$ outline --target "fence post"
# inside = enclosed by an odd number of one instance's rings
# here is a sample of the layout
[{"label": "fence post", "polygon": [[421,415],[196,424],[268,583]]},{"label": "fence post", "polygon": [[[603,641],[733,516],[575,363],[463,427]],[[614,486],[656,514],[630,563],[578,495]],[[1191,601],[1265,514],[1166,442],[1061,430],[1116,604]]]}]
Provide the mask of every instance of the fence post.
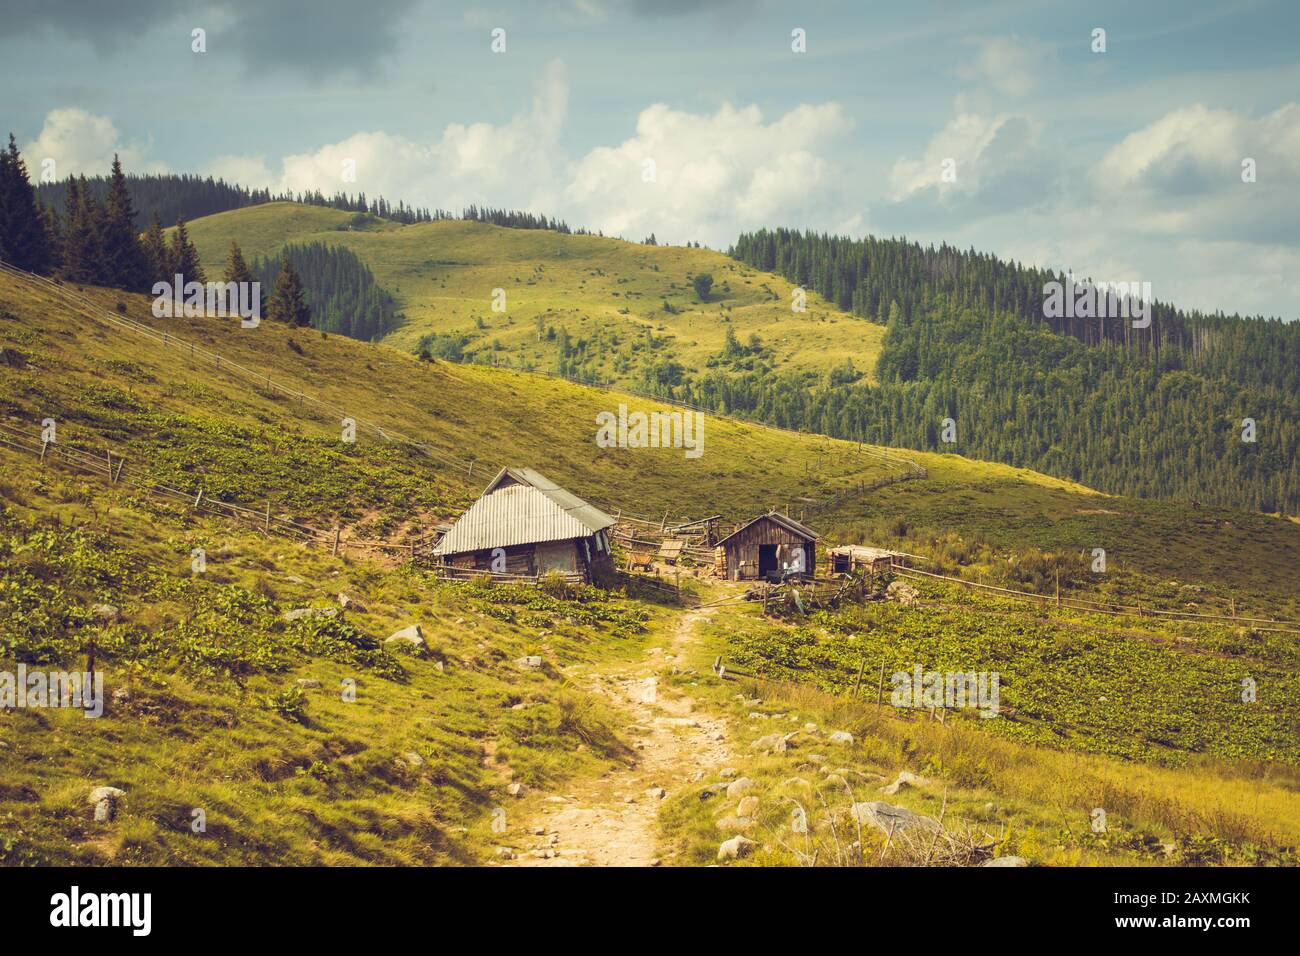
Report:
[{"label": "fence post", "polygon": [[332,556],[337,556],[340,544],[341,530],[337,524],[334,529],[334,534],[332,550]]},{"label": "fence post", "polygon": [[40,460],[42,464],[44,464],[46,455],[47,448],[49,444],[49,440],[43,440],[41,449]]},{"label": "fence post", "polygon": [[879,674],[877,699],[876,706],[878,710],[882,706],[883,698],[883,691],[885,668],[885,663],[882,657]]},{"label": "fence post", "polygon": [[193,507],[196,511],[199,510],[202,500],[204,496],[204,489],[201,488],[194,502]]},{"label": "fence post", "polygon": [[268,499],[266,506],[264,524],[264,530],[269,532],[271,519],[271,503]]}]

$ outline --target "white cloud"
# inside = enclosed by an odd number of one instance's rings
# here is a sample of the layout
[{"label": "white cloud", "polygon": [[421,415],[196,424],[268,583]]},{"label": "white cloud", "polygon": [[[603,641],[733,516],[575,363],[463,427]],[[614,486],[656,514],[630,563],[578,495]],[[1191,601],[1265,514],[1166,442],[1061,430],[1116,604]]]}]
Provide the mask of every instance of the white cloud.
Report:
[{"label": "white cloud", "polygon": [[959,112],[930,140],[921,157],[899,159],[890,172],[890,197],[895,203],[911,199],[931,198],[941,202],[972,201],[985,202],[1013,200],[1022,204],[1042,197],[1031,191],[1051,175],[1054,165],[1039,145],[1043,124],[1029,116],[1017,114],[982,115],[974,112]]},{"label": "white cloud", "polygon": [[[1175,110],[1126,137],[1104,155],[1091,174],[1092,185],[1100,201],[1113,203],[1133,229],[1147,234],[1267,243],[1278,242],[1297,244],[1296,220],[1300,217],[1300,105],[1292,103],[1257,119],[1229,110],[1211,110],[1200,104]],[[1255,161],[1256,182],[1242,181],[1242,162],[1248,158]]]},{"label": "white cloud", "polygon": [[[577,165],[564,195],[565,203],[579,211],[583,221],[606,232],[638,239],[651,232],[674,241],[697,240],[720,246],[733,241],[739,230],[782,223],[824,226],[844,213],[831,162],[823,153],[829,142],[851,127],[837,103],[816,106],[801,105],[767,124],[756,106],[738,109],[726,104],[711,115],[691,114],[658,104],[641,111],[634,136],[617,146],[592,149]],[[648,182],[642,173],[652,161],[655,178]]]},{"label": "white cloud", "polygon": [[53,160],[55,178],[60,179],[75,175],[106,175],[110,170],[115,153],[119,155],[124,168],[136,173],[154,173],[167,171],[163,163],[145,160],[144,148],[123,142],[110,117],[93,115],[79,108],[61,108],[49,111],[37,139],[23,146],[22,150],[33,177],[39,177],[44,161]]},{"label": "white cloud", "polygon": [[[559,216],[576,225],[638,240],[651,232],[669,242],[699,241],[722,247],[734,241],[739,229],[782,223],[823,227],[854,219],[834,185],[845,182],[824,152],[830,141],[851,128],[839,105],[799,106],[767,123],[757,107],[722,106],[713,114],[693,114],[656,103],[639,113],[634,136],[615,146],[596,147],[574,162],[560,145],[568,104],[567,74],[562,62],[554,61],[541,73],[530,107],[504,123],[449,124],[432,143],[421,143],[383,131],[362,132],[310,152],[283,157],[279,174],[272,174],[262,157],[221,157],[207,171],[235,181],[252,181],[279,191],[356,192],[456,211],[471,203],[518,208]],[[655,181],[643,180],[646,159],[655,162]],[[344,181],[346,161],[355,163],[356,181]]]},{"label": "white cloud", "polygon": [[1053,49],[1050,45],[1028,38],[1013,35],[973,39],[966,42],[977,45],[976,58],[970,63],[960,67],[955,72],[964,79],[987,83],[1000,92],[1017,97],[1024,96],[1033,91]]}]

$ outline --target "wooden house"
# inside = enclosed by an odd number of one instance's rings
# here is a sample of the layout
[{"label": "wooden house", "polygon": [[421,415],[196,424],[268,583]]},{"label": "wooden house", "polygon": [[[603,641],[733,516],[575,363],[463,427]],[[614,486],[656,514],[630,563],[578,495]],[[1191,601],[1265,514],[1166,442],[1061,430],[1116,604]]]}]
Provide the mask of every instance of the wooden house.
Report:
[{"label": "wooden house", "polygon": [[572,578],[602,584],[614,574],[609,534],[615,519],[562,488],[533,469],[503,467],[472,506],[454,522],[433,548],[434,559],[453,576],[468,576],[475,572],[489,572],[500,575],[532,577],[556,571]]},{"label": "wooden house", "polygon": [[715,548],[716,566],[722,576],[730,580],[760,580],[777,581],[792,577],[802,579],[813,578],[815,569],[815,543],[818,535],[808,527],[781,513],[774,511],[754,518],[720,541]]}]

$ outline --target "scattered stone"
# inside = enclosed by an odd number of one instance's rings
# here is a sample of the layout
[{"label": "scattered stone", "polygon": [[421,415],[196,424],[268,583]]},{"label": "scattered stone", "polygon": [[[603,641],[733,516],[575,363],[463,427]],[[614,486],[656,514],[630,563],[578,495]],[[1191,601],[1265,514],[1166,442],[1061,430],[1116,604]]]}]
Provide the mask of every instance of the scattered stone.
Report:
[{"label": "scattered stone", "polygon": [[939,828],[939,822],[930,817],[918,814],[904,807],[889,804],[882,801],[872,801],[852,804],[852,816],[859,822],[872,824],[886,832],[900,832],[914,828],[933,830]]},{"label": "scattered stone", "polygon": [[665,789],[661,787],[651,787],[645,791],[646,796],[652,799],[663,799],[666,797],[667,793]]},{"label": "scattered stone", "polygon": [[794,734],[770,734],[755,740],[751,745],[751,749],[771,754],[776,753],[782,753],[796,746],[792,741]]},{"label": "scattered stone", "polygon": [[514,852],[512,848],[506,847],[496,847],[495,854],[498,858],[508,860],[514,859]]},{"label": "scattered stone", "polygon": [[921,787],[927,786],[931,783],[931,779],[902,770],[893,782],[881,789],[882,794],[893,795],[910,786]]},{"label": "scattered stone", "polygon": [[1025,858],[1017,856],[1006,856],[988,860],[981,864],[982,867],[1026,867],[1030,865]]},{"label": "scattered stone", "polygon": [[317,679],[298,679],[296,683],[299,688],[306,689],[317,689],[321,687],[321,681]]},{"label": "scattered stone", "polygon": [[535,670],[540,670],[543,666],[544,662],[540,656],[532,655],[528,655],[515,660],[515,664],[522,669]]},{"label": "scattered stone", "polygon": [[729,767],[721,769],[720,773],[720,777],[724,779],[731,779],[737,776],[738,772],[735,768]]},{"label": "scattered stone", "polygon": [[416,652],[421,655],[427,651],[428,646],[422,630],[419,624],[413,624],[392,634],[384,641],[385,645],[395,644],[399,645],[406,645]]},{"label": "scattered stone", "polygon": [[527,791],[526,786],[522,783],[516,782],[508,785],[507,790],[508,795],[518,798],[523,796]]},{"label": "scattered stone", "polygon": [[356,599],[344,593],[340,592],[337,596],[338,603],[343,610],[349,610],[361,613],[365,613],[367,608]]},{"label": "scattered stone", "polygon": [[334,618],[338,616],[339,610],[335,608],[308,608],[291,609],[282,615],[282,619],[286,622],[292,622],[303,619],[318,618]]},{"label": "scattered stone", "polygon": [[803,732],[811,734],[816,733],[818,729],[818,724],[811,722],[806,722],[803,726]]},{"label": "scattered stone", "polygon": [[425,762],[424,758],[418,753],[414,751],[410,751],[403,754],[403,758],[408,765],[413,768],[417,768],[423,766]]},{"label": "scattered stone", "polygon": [[757,813],[759,806],[759,800],[757,796],[749,795],[741,798],[736,811],[738,817],[743,818],[753,818]]},{"label": "scattered stone", "polygon": [[829,738],[829,742],[839,744],[844,744],[852,746],[854,743],[854,737],[850,732],[844,731],[834,731]]},{"label": "scattered stone", "polygon": [[743,836],[735,836],[720,844],[717,856],[718,861],[736,860],[743,859],[752,853],[756,846],[754,842]]},{"label": "scattered stone", "polygon": [[727,787],[727,796],[730,798],[738,798],[750,790],[754,788],[755,784],[753,780],[747,777],[741,777],[731,782]]},{"label": "scattered stone", "polygon": [[94,806],[94,822],[110,822],[115,816],[117,803],[119,799],[125,796],[125,791],[118,788],[107,786],[93,788],[88,797],[88,803]]},{"label": "scattered stone", "polygon": [[118,607],[110,604],[94,604],[90,609],[92,614],[102,623],[118,623],[121,619],[121,613]]},{"label": "scattered stone", "polygon": [[886,589],[886,596],[906,606],[913,605],[919,597],[919,590],[903,582],[895,580]]},{"label": "scattered stone", "polygon": [[534,826],[531,830],[532,835],[540,836],[544,836],[546,833],[546,828],[543,826]]}]

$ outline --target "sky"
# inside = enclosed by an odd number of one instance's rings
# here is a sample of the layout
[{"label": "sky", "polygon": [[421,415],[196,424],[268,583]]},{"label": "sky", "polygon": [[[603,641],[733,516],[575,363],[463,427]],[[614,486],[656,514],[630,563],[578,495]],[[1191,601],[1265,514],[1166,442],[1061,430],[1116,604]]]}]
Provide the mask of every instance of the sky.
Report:
[{"label": "sky", "polygon": [[134,0],[120,5],[68,0],[0,0],[0,132],[12,129],[33,173],[99,175],[118,152],[128,172],[196,172],[277,190],[348,191],[457,211],[471,203],[545,213],[605,234],[727,248],[742,231],[778,226],[951,244],[1104,281],[1150,282],[1155,298],[1189,308],[1300,319],[1300,5],[1291,0],[1070,2],[663,0],[565,0],[472,4],[409,0]]}]

